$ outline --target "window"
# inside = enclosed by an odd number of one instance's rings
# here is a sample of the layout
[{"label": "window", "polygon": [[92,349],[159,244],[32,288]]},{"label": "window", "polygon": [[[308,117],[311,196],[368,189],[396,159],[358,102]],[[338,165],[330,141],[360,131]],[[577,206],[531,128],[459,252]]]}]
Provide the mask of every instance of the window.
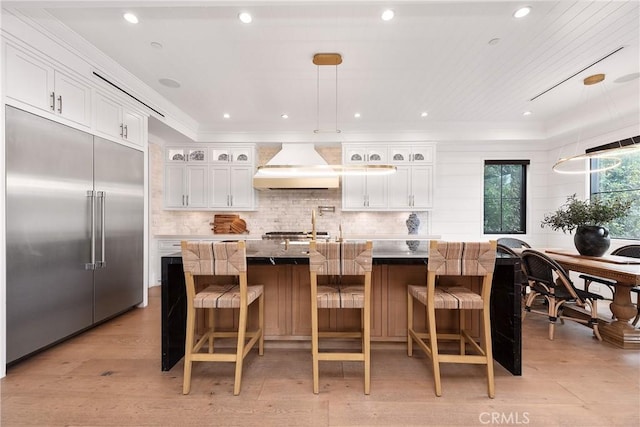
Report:
[{"label": "window", "polygon": [[[606,224],[612,238],[640,240],[640,149],[634,153],[620,156],[622,162],[618,167],[605,171],[591,174],[590,189],[591,197],[597,196],[604,200],[608,197],[618,195],[633,202],[630,213],[626,218]],[[589,149],[587,152],[599,151],[604,149],[630,145],[640,140],[640,135],[629,139]],[[598,167],[599,159],[591,159],[590,165],[593,170]]]},{"label": "window", "polygon": [[486,160],[484,167],[484,234],[526,234],[526,170],[529,160]]}]

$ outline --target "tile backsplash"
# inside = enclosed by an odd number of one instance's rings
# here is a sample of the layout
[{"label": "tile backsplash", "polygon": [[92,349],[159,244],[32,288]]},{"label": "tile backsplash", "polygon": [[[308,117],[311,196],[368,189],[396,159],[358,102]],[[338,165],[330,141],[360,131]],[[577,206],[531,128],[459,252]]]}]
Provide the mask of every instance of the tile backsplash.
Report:
[{"label": "tile backsplash", "polygon": [[[341,207],[341,188],[324,190],[269,190],[256,192],[257,211],[237,212],[247,223],[247,227],[251,234],[262,234],[268,231],[311,231],[311,211],[316,208],[316,222],[318,231],[327,231],[333,236],[337,236],[340,224],[344,234],[362,233],[371,234],[393,233],[398,234],[407,234],[406,221],[410,212],[342,212]],[[211,211],[175,211],[163,209],[163,183],[164,179],[163,146],[155,143],[149,143],[150,173],[150,185],[151,235],[203,235],[212,234],[210,223],[216,213],[230,213]],[[317,146],[317,151],[331,164],[341,164],[341,148],[336,146],[327,147]],[[278,146],[258,147],[258,164],[264,164],[279,150]],[[420,223],[419,234],[429,234],[429,218],[427,212],[419,212]],[[326,212],[320,215],[318,211],[319,206],[335,206],[335,212]]]}]

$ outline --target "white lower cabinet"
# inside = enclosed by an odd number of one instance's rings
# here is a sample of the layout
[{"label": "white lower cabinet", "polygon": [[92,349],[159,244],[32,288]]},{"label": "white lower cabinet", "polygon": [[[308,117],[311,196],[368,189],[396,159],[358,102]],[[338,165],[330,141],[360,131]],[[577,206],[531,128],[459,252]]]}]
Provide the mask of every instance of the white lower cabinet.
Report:
[{"label": "white lower cabinet", "polygon": [[207,166],[171,165],[167,165],[165,169],[165,181],[164,185],[165,205],[166,208],[207,208],[207,188],[208,170]]}]

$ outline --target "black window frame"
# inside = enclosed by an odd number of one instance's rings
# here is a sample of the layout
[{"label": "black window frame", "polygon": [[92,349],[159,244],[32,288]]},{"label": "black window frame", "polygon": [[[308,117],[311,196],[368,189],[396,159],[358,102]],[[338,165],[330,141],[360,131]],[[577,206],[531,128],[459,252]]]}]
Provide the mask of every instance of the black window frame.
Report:
[{"label": "black window frame", "polygon": [[[527,233],[527,168],[530,164],[530,160],[485,160],[483,168],[483,180],[484,182],[484,173],[487,166],[503,165],[514,166],[521,166],[521,183],[522,181],[520,197],[520,223],[522,230],[504,230],[501,223],[501,230],[491,231],[487,231],[485,219],[486,219],[486,203],[485,196],[486,192],[485,181],[483,184],[483,233],[487,235],[495,235],[499,234],[510,235],[522,235]],[[502,220],[502,202],[503,198],[501,197],[501,202],[500,211]],[[502,193],[502,183],[501,185],[501,195]]]},{"label": "black window frame", "polygon": [[[600,186],[600,179],[606,171],[594,172],[590,174],[589,181],[589,197],[599,196],[617,193],[631,193],[640,191],[640,188],[633,188],[622,191],[601,191]],[[606,150],[638,144],[640,143],[640,135],[612,142],[584,150],[587,154]],[[611,239],[628,240],[632,240],[636,241],[640,240],[640,236],[614,236],[612,232]],[[597,166],[597,158],[592,158],[589,162],[589,168],[592,169]]]}]

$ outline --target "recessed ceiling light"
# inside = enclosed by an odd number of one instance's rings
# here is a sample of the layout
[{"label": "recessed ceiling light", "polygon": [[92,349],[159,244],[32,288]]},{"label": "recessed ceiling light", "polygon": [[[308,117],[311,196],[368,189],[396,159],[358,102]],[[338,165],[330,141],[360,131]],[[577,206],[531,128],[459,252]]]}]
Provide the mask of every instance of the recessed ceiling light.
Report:
[{"label": "recessed ceiling light", "polygon": [[151,47],[161,50],[163,47],[162,43],[156,42],[155,41],[150,43]]},{"label": "recessed ceiling light", "polygon": [[174,88],[178,88],[182,85],[177,81],[169,78],[161,78],[160,80],[159,78],[159,83],[167,87]]},{"label": "recessed ceiling light", "polygon": [[523,114],[523,116],[528,116],[532,114],[532,112],[530,111],[524,111]]},{"label": "recessed ceiling light", "polygon": [[428,116],[428,112],[422,112],[421,115],[421,117],[426,117]]},{"label": "recessed ceiling light", "polygon": [[361,114],[359,113],[355,113],[354,116],[356,118],[360,118],[361,116]]},{"label": "recessed ceiling light", "polygon": [[522,18],[526,16],[530,13],[531,9],[531,7],[527,6],[525,7],[523,7],[515,11],[513,15],[516,18]]},{"label": "recessed ceiling light", "polygon": [[247,24],[252,22],[252,15],[246,12],[242,12],[238,14],[238,19],[243,23]]},{"label": "recessed ceiling light", "polygon": [[281,118],[286,119],[290,118],[289,117],[288,114],[285,113],[281,115]]},{"label": "recessed ceiling light", "polygon": [[384,10],[381,16],[381,19],[384,21],[389,21],[393,19],[395,15],[395,12],[391,9],[388,9]]},{"label": "recessed ceiling light", "polygon": [[228,113],[224,113],[223,116],[224,119],[228,119],[230,118],[230,114]]},{"label": "recessed ceiling light", "polygon": [[123,15],[124,19],[129,22],[133,24],[137,24],[139,21],[136,15],[128,12]]}]

